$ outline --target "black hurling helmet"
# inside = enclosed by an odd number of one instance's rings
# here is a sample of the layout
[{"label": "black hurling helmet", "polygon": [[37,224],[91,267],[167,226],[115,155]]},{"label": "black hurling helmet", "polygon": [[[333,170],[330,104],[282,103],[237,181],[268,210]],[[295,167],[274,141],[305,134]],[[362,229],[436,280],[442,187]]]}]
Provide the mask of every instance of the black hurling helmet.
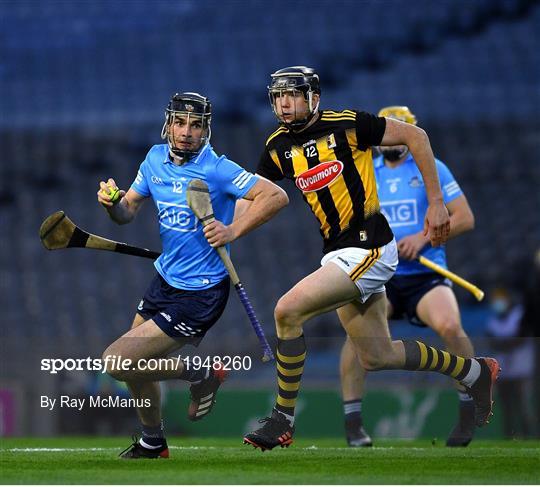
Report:
[{"label": "black hurling helmet", "polygon": [[[177,93],[172,96],[165,111],[165,120],[161,134],[162,139],[167,139],[171,155],[175,155],[185,160],[189,160],[198,154],[202,147],[206,145],[209,141],[211,136],[211,104],[208,98],[196,93],[187,92],[183,93]],[[194,151],[190,150],[180,149],[174,145],[174,141],[170,132],[170,127],[178,115],[186,116],[189,124],[192,115],[202,118],[203,132],[200,146]]]},{"label": "black hurling helmet", "polygon": [[[313,94],[321,94],[319,77],[313,68],[302,66],[294,66],[281,69],[271,74],[271,83],[268,87],[268,91],[271,105],[274,112],[282,124],[295,129],[301,129],[310,121],[317,111],[319,104],[314,105]],[[305,118],[288,123],[282,121],[276,111],[275,104],[277,96],[281,96],[282,93],[288,91],[300,91],[303,95],[308,105],[309,114]]]}]

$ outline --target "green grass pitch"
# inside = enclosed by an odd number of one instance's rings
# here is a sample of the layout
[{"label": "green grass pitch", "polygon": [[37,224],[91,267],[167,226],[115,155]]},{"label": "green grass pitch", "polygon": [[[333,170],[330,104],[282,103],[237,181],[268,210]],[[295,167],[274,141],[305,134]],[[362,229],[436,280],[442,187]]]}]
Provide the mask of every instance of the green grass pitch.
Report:
[{"label": "green grass pitch", "polygon": [[261,452],[241,443],[241,439],[215,439],[169,438],[171,459],[129,461],[118,459],[117,454],[129,445],[129,440],[124,438],[91,438],[66,437],[50,439],[0,439],[0,482],[6,484],[282,484],[533,484],[540,483],[540,441],[478,441],[463,449],[448,449],[442,443],[425,440],[409,441],[378,441],[376,447],[364,449],[346,448],[342,439],[298,439],[290,448]]}]

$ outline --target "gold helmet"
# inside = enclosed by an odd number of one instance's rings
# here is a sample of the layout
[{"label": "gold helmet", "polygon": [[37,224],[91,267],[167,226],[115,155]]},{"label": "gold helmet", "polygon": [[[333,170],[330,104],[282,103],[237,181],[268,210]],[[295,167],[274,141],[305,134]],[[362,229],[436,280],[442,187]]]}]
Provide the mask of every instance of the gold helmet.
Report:
[{"label": "gold helmet", "polygon": [[381,109],[378,114],[379,117],[384,117],[396,119],[413,125],[417,125],[417,120],[414,114],[410,110],[407,106],[388,106]]}]

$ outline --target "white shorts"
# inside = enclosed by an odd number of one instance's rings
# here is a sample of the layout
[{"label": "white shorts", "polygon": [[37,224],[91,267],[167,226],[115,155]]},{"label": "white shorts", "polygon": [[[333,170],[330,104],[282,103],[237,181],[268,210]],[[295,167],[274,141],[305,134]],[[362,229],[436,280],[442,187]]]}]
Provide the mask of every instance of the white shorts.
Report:
[{"label": "white shorts", "polygon": [[393,275],[397,267],[398,261],[398,254],[395,238],[389,243],[382,247],[371,249],[371,250],[353,247],[336,250],[325,255],[321,261],[321,267],[330,262],[335,264],[343,270],[355,283],[359,290],[361,295],[360,300],[363,304],[372,294],[380,293],[385,291],[385,284]]}]

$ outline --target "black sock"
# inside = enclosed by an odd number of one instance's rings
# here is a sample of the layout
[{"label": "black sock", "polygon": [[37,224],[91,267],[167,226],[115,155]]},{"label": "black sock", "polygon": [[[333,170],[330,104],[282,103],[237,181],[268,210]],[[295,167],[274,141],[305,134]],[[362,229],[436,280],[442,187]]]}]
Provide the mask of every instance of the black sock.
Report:
[{"label": "black sock", "polygon": [[156,448],[162,446],[165,442],[163,423],[161,420],[160,425],[156,426],[150,426],[142,425],[142,437],[139,443],[143,446],[150,447],[150,448],[154,447]]},{"label": "black sock", "polygon": [[179,374],[179,379],[187,381],[191,383],[197,383],[208,377],[210,373],[210,369],[205,367],[201,367],[197,369],[193,367],[188,367],[184,360],[184,367],[183,371]]},{"label": "black sock", "polygon": [[346,426],[351,426],[362,425],[362,398],[347,401],[343,401],[343,405],[345,418],[345,422]]}]

